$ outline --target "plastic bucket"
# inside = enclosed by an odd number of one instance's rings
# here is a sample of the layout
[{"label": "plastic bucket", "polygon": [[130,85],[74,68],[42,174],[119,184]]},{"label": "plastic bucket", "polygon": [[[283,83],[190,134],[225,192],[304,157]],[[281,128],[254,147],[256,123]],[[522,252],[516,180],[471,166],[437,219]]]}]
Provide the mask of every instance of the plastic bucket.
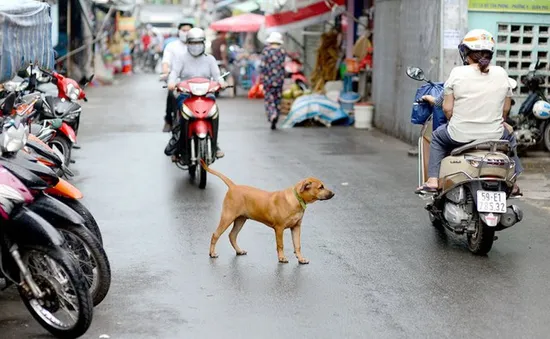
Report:
[{"label": "plastic bucket", "polygon": [[372,127],[374,108],[371,103],[356,103],[354,109],[355,115],[354,113],[355,118],[354,127],[360,129],[371,129]]},{"label": "plastic bucket", "polygon": [[358,93],[352,92],[344,92],[342,93],[341,93],[338,100],[342,109],[347,112],[350,113],[354,111],[354,104],[358,102],[361,98],[361,97]]}]

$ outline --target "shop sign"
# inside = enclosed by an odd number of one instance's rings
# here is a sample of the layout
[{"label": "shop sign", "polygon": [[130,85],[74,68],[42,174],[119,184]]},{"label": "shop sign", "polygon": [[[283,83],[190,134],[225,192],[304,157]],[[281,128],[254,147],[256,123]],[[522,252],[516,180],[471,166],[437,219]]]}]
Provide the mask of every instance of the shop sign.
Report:
[{"label": "shop sign", "polygon": [[468,9],[471,11],[482,11],[505,12],[528,13],[533,13],[550,14],[550,0],[468,0]]}]

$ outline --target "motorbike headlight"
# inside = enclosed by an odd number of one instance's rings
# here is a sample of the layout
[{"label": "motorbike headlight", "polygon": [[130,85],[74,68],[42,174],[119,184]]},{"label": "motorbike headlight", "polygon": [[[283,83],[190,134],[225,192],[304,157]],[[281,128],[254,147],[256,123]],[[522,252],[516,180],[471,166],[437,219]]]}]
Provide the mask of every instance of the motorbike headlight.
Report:
[{"label": "motorbike headlight", "polygon": [[196,96],[203,96],[207,94],[210,86],[210,83],[189,83],[189,86],[192,94]]},{"label": "motorbike headlight", "polygon": [[2,139],[2,151],[7,152],[15,152],[20,150],[24,147],[27,142],[28,136],[28,129],[26,125],[20,124],[16,127],[13,123],[7,126],[5,124],[3,131],[1,135]]},{"label": "motorbike headlight", "polygon": [[182,117],[187,120],[192,116],[193,116],[193,113],[190,108],[188,108],[184,103],[182,106],[181,113]]},{"label": "motorbike headlight", "polygon": [[214,118],[218,115],[219,111],[217,104],[214,104],[210,110],[207,116],[207,118]]},{"label": "motorbike headlight", "polygon": [[80,94],[80,90],[73,85],[74,84],[69,83],[67,86],[66,93],[67,97],[72,100],[75,101],[77,100]]},{"label": "motorbike headlight", "polygon": [[1,184],[0,187],[0,198],[4,198],[16,203],[21,203],[25,201],[25,200],[23,196],[17,189],[10,186],[9,185]]}]

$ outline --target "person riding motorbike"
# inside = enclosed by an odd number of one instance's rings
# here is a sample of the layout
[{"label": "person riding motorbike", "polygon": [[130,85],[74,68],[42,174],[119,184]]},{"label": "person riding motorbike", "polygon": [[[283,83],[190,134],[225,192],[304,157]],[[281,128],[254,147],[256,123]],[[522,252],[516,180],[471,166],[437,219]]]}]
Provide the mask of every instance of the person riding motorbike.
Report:
[{"label": "person riding motorbike", "polygon": [[[492,34],[487,31],[479,29],[474,29],[466,34],[458,48],[461,57],[464,65],[454,68],[444,86],[444,95],[443,110],[449,122],[439,127],[433,132],[430,147],[430,155],[428,169],[428,181],[416,189],[417,194],[437,191],[439,184],[438,180],[441,161],[453,149],[464,145],[478,139],[502,139],[510,141],[511,148],[515,150],[515,140],[512,133],[504,127],[504,120],[511,108],[512,91],[507,72],[501,66],[490,66],[495,47],[495,42]],[[516,153],[512,158],[516,165],[515,169],[518,176],[523,169]],[[519,188],[516,184],[513,191],[514,195],[520,194]]]},{"label": "person riding motorbike", "polygon": [[[187,46],[187,53],[184,53],[182,57],[174,60],[171,65],[171,70],[168,79],[168,90],[174,91],[177,85],[178,79],[182,81],[197,77],[212,79],[216,80],[220,78],[220,71],[214,56],[205,54],[205,34],[203,30],[199,28],[193,28],[188,31],[186,40]],[[173,160],[175,160],[175,154],[178,154],[177,150],[179,137],[183,137],[187,141],[188,126],[189,122],[178,115],[181,127],[178,138],[178,133],[173,133],[172,137],[166,147],[165,152],[166,155],[171,155]],[[216,158],[222,158],[224,154],[217,143],[218,127],[219,116],[212,120],[215,138],[214,143],[217,145]],[[177,110],[181,107],[184,100],[188,98],[189,94],[181,92],[177,98]],[[222,88],[226,87],[226,82],[222,79],[219,81]],[[214,95],[210,93],[208,97],[215,99]]]},{"label": "person riding motorbike", "polygon": [[[164,50],[162,62],[162,67],[161,80],[166,80],[170,72],[174,60],[182,57],[187,51],[186,41],[188,31],[193,28],[193,24],[185,22],[178,25],[178,39],[167,44]],[[162,131],[166,133],[172,131],[172,116],[173,112],[177,111],[177,105],[176,98],[172,90],[168,90],[165,115],[165,123]]]}]

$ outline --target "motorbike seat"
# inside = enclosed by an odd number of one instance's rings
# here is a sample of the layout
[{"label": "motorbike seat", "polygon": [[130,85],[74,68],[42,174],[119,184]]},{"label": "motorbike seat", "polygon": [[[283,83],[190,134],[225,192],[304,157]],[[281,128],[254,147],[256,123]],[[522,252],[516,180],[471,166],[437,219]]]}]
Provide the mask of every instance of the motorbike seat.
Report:
[{"label": "motorbike seat", "polygon": [[480,140],[476,140],[463,146],[456,148],[451,151],[451,156],[456,156],[464,153],[471,150],[484,150],[494,152],[502,152],[507,154],[510,150],[510,146],[509,141],[505,140],[499,140],[484,139]]}]

